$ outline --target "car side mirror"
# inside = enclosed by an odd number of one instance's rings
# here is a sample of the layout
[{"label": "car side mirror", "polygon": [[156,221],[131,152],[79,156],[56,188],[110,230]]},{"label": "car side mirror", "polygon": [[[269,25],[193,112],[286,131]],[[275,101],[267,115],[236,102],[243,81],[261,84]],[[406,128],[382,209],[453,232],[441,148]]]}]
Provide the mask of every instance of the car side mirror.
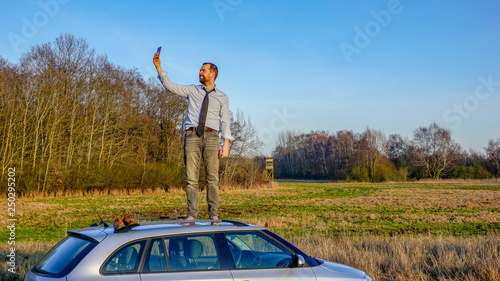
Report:
[{"label": "car side mirror", "polygon": [[298,254],[294,256],[293,268],[294,267],[304,267],[306,263],[304,257],[301,255]]}]

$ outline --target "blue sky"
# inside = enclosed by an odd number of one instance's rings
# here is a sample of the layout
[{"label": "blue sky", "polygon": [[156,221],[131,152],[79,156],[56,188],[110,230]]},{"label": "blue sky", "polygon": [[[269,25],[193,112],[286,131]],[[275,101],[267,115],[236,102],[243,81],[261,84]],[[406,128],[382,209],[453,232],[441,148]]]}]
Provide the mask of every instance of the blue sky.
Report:
[{"label": "blue sky", "polygon": [[240,110],[253,121],[265,145],[264,152],[269,154],[275,146],[279,132],[286,129],[302,132],[325,130],[332,133],[344,129],[362,132],[368,127],[382,131],[387,135],[397,133],[411,138],[414,129],[436,122],[439,126],[451,129],[454,139],[466,149],[470,148],[482,152],[488,141],[500,137],[500,1],[412,1],[408,0],[354,1],[283,1],[233,0],[99,1],[55,0],[17,1],[0,0],[0,55],[14,63],[33,45],[54,41],[57,36],[67,32],[84,39],[101,54],[106,54],[111,62],[129,68],[136,68],[146,77],[156,77],[151,58],[158,46],[163,46],[162,65],[174,82],[182,84],[198,83],[198,71],[202,62],[209,61],[216,63],[220,71],[217,86],[229,95],[231,111]]}]

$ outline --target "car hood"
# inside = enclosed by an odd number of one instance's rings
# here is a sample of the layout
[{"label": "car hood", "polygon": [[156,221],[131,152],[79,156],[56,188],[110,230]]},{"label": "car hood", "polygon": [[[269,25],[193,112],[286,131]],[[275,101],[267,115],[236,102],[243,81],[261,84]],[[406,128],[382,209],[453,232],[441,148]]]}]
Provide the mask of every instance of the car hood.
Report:
[{"label": "car hood", "polygon": [[344,265],[332,262],[319,260],[323,263],[318,266],[313,268],[317,276],[317,281],[324,280],[371,280],[366,274],[366,273],[360,270]]}]

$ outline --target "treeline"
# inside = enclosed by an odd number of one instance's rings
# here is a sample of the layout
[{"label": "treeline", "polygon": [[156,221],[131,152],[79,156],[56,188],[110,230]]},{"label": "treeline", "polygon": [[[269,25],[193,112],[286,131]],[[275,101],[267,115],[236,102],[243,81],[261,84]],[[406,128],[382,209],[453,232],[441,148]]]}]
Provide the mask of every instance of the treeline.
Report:
[{"label": "treeline", "polygon": [[425,178],[439,179],[448,178],[479,179],[498,178],[500,169],[500,138],[489,141],[484,153],[472,151],[467,152],[457,143],[453,140],[450,130],[443,128],[434,123],[426,127],[420,127],[414,130],[412,139],[405,138],[398,134],[387,136],[380,131],[368,128],[362,134],[344,130],[333,134],[323,131],[311,132],[307,134],[290,131],[282,132],[279,136],[277,145],[273,153],[276,178],[297,179],[340,180],[369,181],[374,182],[415,180]]},{"label": "treeline", "polygon": [[[22,194],[49,194],[53,192],[80,189],[168,188],[174,186],[182,186],[184,182],[183,141],[184,133],[183,124],[187,107],[185,99],[166,92],[156,79],[145,80],[136,69],[128,69],[114,64],[104,55],[98,55],[85,40],[76,38],[70,34],[63,34],[53,42],[34,46],[22,56],[17,64],[12,64],[0,56],[0,148],[1,182],[5,182],[9,168],[15,168],[17,191]],[[262,144],[256,138],[255,127],[240,111],[232,117],[232,130],[236,139],[231,144],[230,158],[221,162],[221,183],[226,184],[251,184],[263,176],[262,165],[254,156]]]},{"label": "treeline", "polygon": [[[152,78],[146,81],[136,69],[128,69],[114,64],[104,55],[99,55],[85,40],[76,38],[70,34],[59,35],[55,41],[31,47],[14,65],[0,56],[0,182],[6,182],[9,169],[15,169],[17,192],[21,194],[50,194],[80,190],[136,189],[182,187],[184,183],[183,144],[184,132],[183,126],[187,105],[185,99],[166,92],[157,80]],[[412,140],[396,134],[387,137],[380,131],[367,128],[365,132],[339,131],[334,134],[322,131],[309,133],[281,132],[274,153],[275,178],[374,181],[400,181],[425,178],[484,178],[499,177],[500,139],[490,140],[484,152],[464,151],[452,138],[449,130],[432,125],[415,129]],[[231,114],[231,129],[235,140],[230,143],[229,157],[220,161],[220,180],[222,185],[239,185],[250,186],[266,177],[264,170],[264,156],[258,156],[262,145],[257,136],[257,129],[241,111]],[[2,185],[2,191],[6,191],[8,185]],[[204,182],[203,172],[199,181]]]}]

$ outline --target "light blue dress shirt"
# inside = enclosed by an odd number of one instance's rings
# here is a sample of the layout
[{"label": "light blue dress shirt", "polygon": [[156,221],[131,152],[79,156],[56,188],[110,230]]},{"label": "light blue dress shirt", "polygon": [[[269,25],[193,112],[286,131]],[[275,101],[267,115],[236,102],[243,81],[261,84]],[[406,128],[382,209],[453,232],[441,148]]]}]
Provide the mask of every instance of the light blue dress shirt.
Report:
[{"label": "light blue dress shirt", "polygon": [[[188,100],[187,118],[184,127],[185,131],[191,127],[197,127],[203,101],[206,94],[205,87],[202,85],[181,85],[173,83],[168,76],[168,72],[164,71],[159,76],[159,78],[166,90],[174,94],[184,97]],[[229,100],[227,95],[216,87],[214,92],[213,90],[209,95],[209,104],[205,126],[221,132],[221,137],[225,139],[234,140],[231,134],[230,125]]]}]

